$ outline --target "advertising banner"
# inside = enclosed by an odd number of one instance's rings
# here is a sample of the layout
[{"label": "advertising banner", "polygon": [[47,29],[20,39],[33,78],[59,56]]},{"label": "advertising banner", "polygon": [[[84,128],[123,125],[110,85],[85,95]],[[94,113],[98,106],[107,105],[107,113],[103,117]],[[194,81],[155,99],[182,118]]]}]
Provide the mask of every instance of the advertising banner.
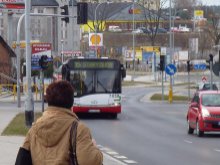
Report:
[{"label": "advertising banner", "polygon": [[36,43],[32,44],[32,50],[31,65],[33,70],[37,70],[40,69],[39,63],[39,59],[40,59],[42,55],[46,55],[48,57],[48,61],[52,61],[52,57],[51,52],[52,54],[52,48],[51,43]]}]

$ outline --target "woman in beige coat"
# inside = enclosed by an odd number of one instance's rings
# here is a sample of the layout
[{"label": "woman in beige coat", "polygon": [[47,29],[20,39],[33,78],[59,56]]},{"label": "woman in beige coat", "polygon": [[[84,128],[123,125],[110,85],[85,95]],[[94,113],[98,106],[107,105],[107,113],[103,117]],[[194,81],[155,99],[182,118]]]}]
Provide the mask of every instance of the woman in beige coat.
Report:
[{"label": "woman in beige coat", "polygon": [[73,96],[74,91],[72,87],[69,82],[65,81],[59,81],[53,83],[49,85],[46,91],[46,99],[48,103],[48,107],[41,117],[35,122],[29,131],[22,147],[27,150],[31,152],[32,163],[35,165],[69,165],[69,149],[71,144],[69,140],[70,136],[70,131],[73,121],[77,121],[78,123],[76,141],[76,156],[78,165],[101,165],[103,162],[103,156],[100,150],[96,146],[93,142],[91,134],[89,129],[86,125],[79,121],[77,116],[71,110],[74,101]]}]

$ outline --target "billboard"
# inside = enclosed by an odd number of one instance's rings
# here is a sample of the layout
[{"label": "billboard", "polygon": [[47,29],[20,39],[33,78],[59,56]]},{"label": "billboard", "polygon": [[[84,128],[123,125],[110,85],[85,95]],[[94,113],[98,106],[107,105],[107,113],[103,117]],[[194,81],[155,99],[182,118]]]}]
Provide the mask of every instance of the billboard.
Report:
[{"label": "billboard", "polygon": [[52,49],[51,43],[36,43],[32,44],[32,50],[31,65],[32,69],[35,70],[41,69],[41,67],[39,65],[39,59],[40,59],[42,55],[46,55],[49,59],[48,61],[52,61],[52,57],[51,53]]}]

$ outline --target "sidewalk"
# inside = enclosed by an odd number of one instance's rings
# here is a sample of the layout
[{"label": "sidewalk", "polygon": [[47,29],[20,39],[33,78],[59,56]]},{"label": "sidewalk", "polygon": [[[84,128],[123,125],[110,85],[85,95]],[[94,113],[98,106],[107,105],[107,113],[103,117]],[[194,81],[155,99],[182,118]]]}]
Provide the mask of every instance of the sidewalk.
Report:
[{"label": "sidewalk", "polygon": [[[21,145],[22,145],[24,138],[23,136],[0,136],[0,165],[13,165],[15,162],[18,150]],[[3,131],[14,117],[16,116],[16,114],[23,111],[23,107],[21,108],[13,107],[9,108],[4,107],[0,107],[0,132],[2,133]],[[112,157],[107,154],[103,153],[104,157],[104,161],[103,164],[108,165],[126,165],[126,164]]]}]

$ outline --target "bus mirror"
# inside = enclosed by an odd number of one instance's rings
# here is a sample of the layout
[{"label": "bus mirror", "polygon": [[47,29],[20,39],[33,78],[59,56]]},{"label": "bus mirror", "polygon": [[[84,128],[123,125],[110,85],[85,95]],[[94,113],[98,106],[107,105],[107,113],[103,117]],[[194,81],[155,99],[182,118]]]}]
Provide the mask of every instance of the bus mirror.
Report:
[{"label": "bus mirror", "polygon": [[70,70],[66,64],[65,63],[62,67],[62,72],[61,70],[62,75],[62,79],[65,79],[69,81],[70,79]]},{"label": "bus mirror", "polygon": [[121,63],[121,66],[122,78],[125,78],[126,76],[126,71],[123,65]]}]

